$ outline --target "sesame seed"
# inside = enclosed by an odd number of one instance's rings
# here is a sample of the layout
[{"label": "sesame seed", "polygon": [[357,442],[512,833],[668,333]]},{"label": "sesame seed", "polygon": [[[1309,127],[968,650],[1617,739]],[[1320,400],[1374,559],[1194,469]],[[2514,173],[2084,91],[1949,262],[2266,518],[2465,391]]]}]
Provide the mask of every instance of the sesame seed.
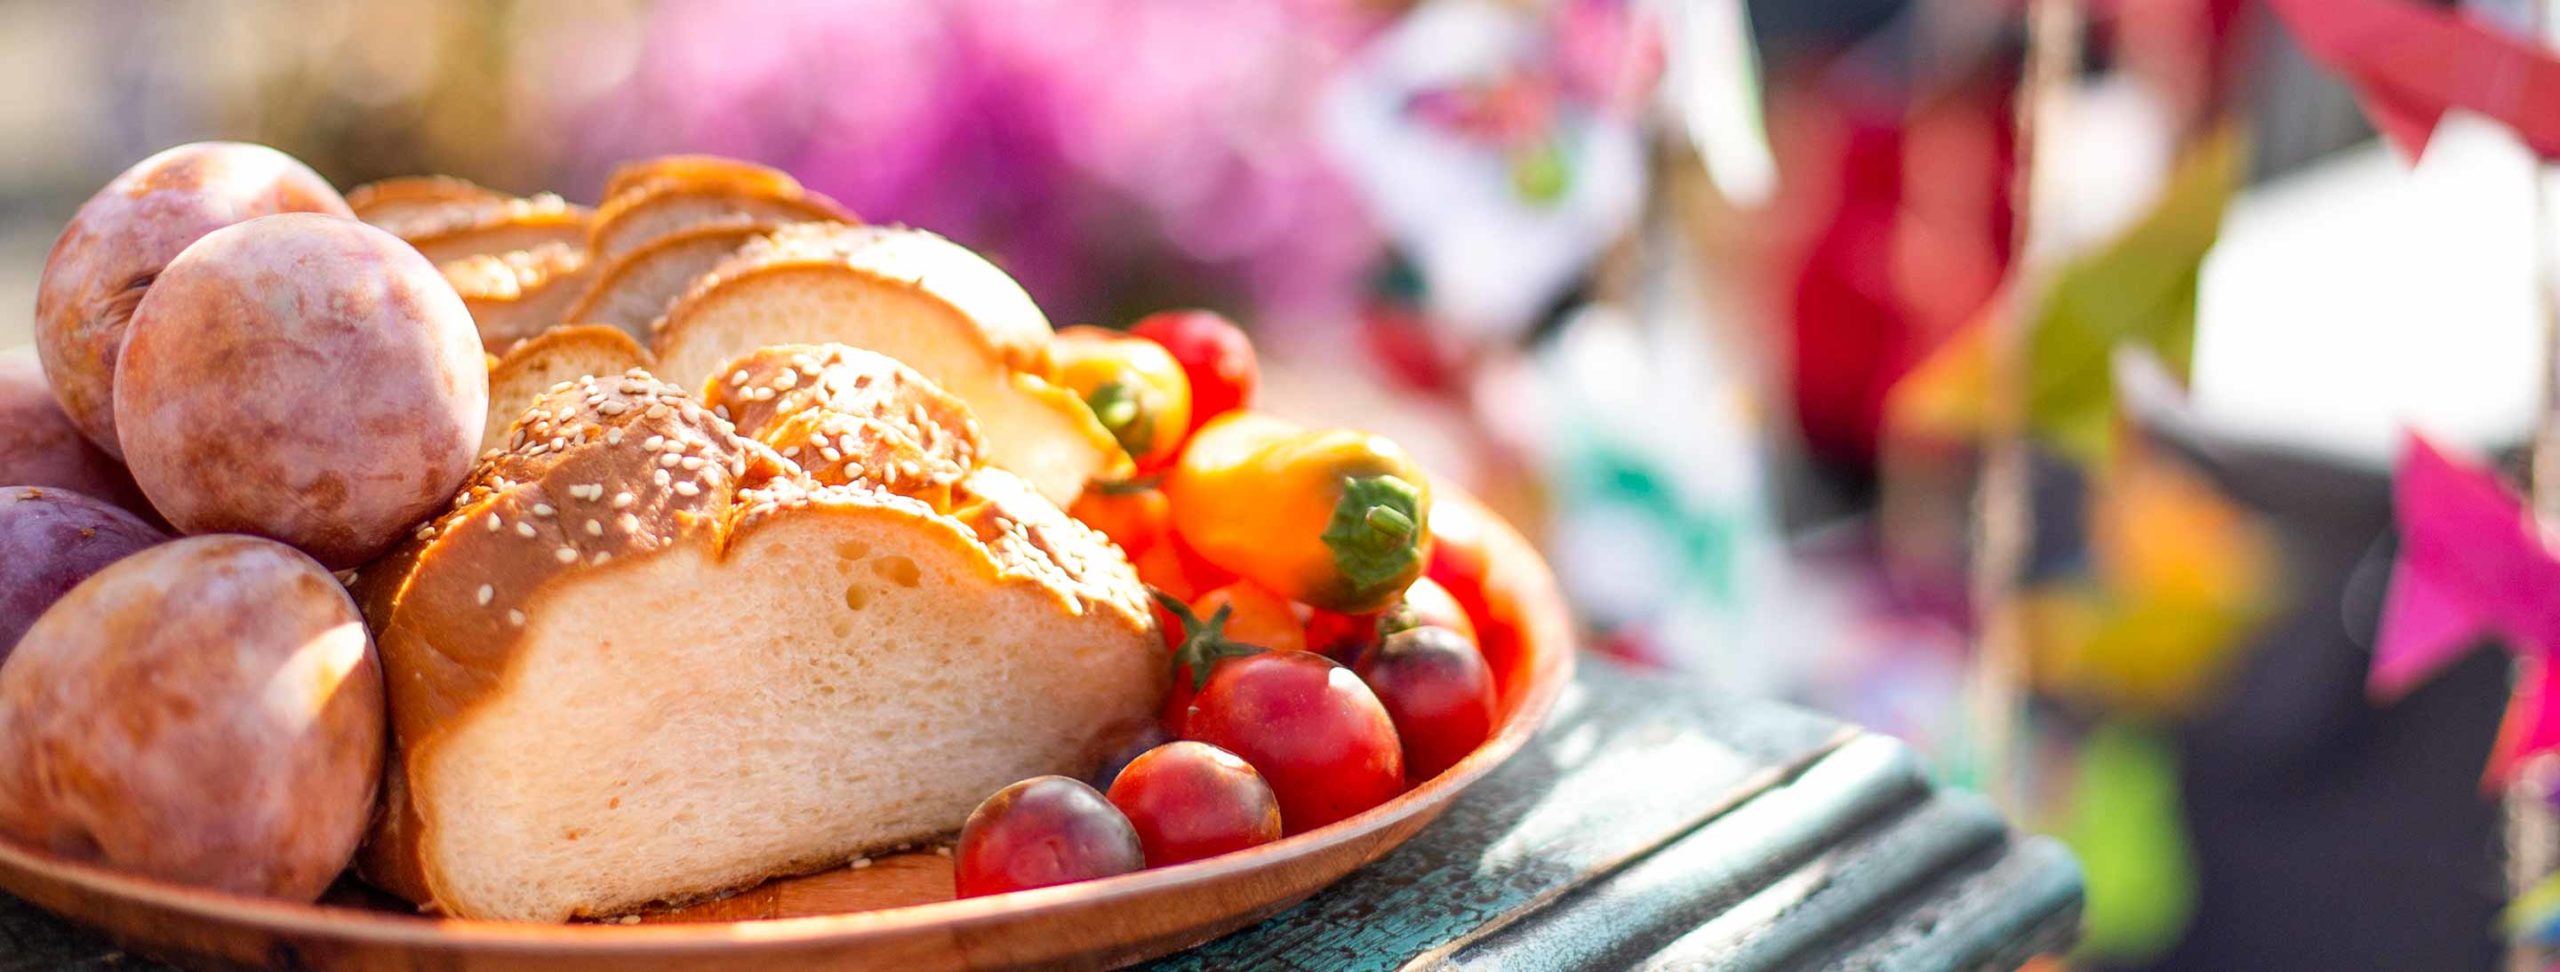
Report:
[{"label": "sesame seed", "polygon": [[627,411],[628,406],[618,401],[606,401],[595,406],[599,413],[606,416],[617,416]]},{"label": "sesame seed", "polygon": [[681,459],[681,467],[687,470],[698,470],[703,467],[704,461],[701,457],[693,456],[686,456]]},{"label": "sesame seed", "polygon": [[620,491],[612,498],[611,505],[617,509],[626,508],[636,502],[636,497],[630,491]]},{"label": "sesame seed", "polygon": [[601,522],[591,519],[585,522],[585,529],[589,536],[601,536],[603,532]]},{"label": "sesame seed", "polygon": [[627,512],[620,515],[617,521],[617,525],[626,532],[637,532],[640,525],[635,515]]},{"label": "sesame seed", "polygon": [[935,849],[936,856],[946,857],[950,857],[952,853],[951,847],[944,845],[938,845]]},{"label": "sesame seed", "polygon": [[511,609],[507,613],[507,619],[509,624],[517,627],[522,627],[526,621],[526,617],[521,610]]},{"label": "sesame seed", "polygon": [[742,386],[746,384],[750,377],[749,373],[746,369],[742,368],[733,372],[730,378],[730,383],[734,386]]},{"label": "sesame seed", "polygon": [[662,435],[652,435],[642,443],[644,451],[656,452],[666,443],[666,438]]},{"label": "sesame seed", "polygon": [[843,457],[843,453],[831,446],[821,449],[821,455],[824,460],[831,463],[841,461]]},{"label": "sesame seed", "polygon": [[610,552],[598,551],[592,555],[590,562],[595,565],[601,565],[608,562],[611,558]]},{"label": "sesame seed", "polygon": [[714,412],[717,417],[725,421],[731,420],[731,415],[724,402],[724,404],[714,406]]},{"label": "sesame seed", "polygon": [[574,563],[578,558],[578,553],[573,547],[563,546],[555,550],[555,559],[562,564]]},{"label": "sesame seed", "polygon": [[549,517],[555,515],[557,510],[549,504],[537,502],[531,508],[531,512],[537,517]]},{"label": "sesame seed", "polygon": [[777,374],[773,382],[774,387],[782,389],[790,389],[797,385],[799,377],[797,371],[790,368],[786,368]]},{"label": "sesame seed", "polygon": [[671,482],[671,478],[669,474],[665,469],[661,468],[654,471],[652,477],[655,484],[662,487],[666,486]]},{"label": "sesame seed", "polygon": [[659,462],[660,467],[671,468],[677,465],[685,458],[678,452],[671,451],[661,454]]},{"label": "sesame seed", "polygon": [[854,859],[850,864],[850,867],[855,870],[866,869],[872,866],[874,861],[870,858],[866,856]]},{"label": "sesame seed", "polygon": [[518,522],[515,527],[515,531],[520,537],[529,538],[535,536],[536,531],[532,525],[528,522]]},{"label": "sesame seed", "polygon": [[477,603],[482,606],[490,604],[494,596],[493,586],[489,584],[483,584],[478,587],[476,594]]},{"label": "sesame seed", "polygon": [[689,497],[697,495],[700,491],[698,486],[691,479],[674,484],[675,491],[680,495]]},{"label": "sesame seed", "polygon": [[666,401],[662,400],[650,406],[644,413],[647,418],[656,419],[666,417],[671,411]]}]

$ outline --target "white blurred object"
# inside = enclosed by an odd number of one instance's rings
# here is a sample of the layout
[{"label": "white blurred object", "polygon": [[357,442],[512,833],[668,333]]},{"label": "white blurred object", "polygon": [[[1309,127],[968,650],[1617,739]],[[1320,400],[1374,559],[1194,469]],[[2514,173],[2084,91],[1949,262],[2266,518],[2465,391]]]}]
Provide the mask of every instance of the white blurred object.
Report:
[{"label": "white blurred object", "polygon": [[2246,192],[2234,201],[2201,278],[2192,384],[2197,413],[2217,428],[2242,437],[2308,447],[2381,464],[2396,454],[2404,426],[2476,449],[2502,448],[2527,438],[2539,401],[2545,335],[2532,301],[2530,192],[2535,165],[2520,144],[2493,123],[2457,112],[2441,122],[2425,155],[2413,168],[2379,143],[2358,147]]},{"label": "white blurred object", "polygon": [[1516,337],[1585,273],[1593,258],[1631,228],[1646,185],[1640,135],[1633,122],[1610,119],[1568,100],[1558,105],[1554,136],[1566,182],[1560,197],[1543,201],[1522,198],[1513,168],[1517,160],[1480,140],[1427,124],[1409,109],[1422,92],[1493,81],[1540,54],[1543,43],[1533,11],[1487,0],[1431,0],[1398,21],[1339,76],[1321,107],[1323,136],[1389,239],[1405,250],[1424,280],[1426,310],[1474,343]]},{"label": "white blurred object", "polygon": [[1659,92],[1666,107],[1697,151],[1710,177],[1725,198],[1738,207],[1753,208],[1769,200],[1777,185],[1776,165],[1766,137],[1758,59],[1750,33],[1749,16],[1743,0],[1653,0],[1645,5],[1659,17],[1666,46],[1665,75]]},{"label": "white blurred object", "polygon": [[1645,267],[1627,306],[1590,305],[1577,312],[1517,380],[1501,385],[1499,414],[1522,426],[1551,487],[1552,515],[1546,546],[1568,595],[1584,618],[1641,655],[1706,677],[1735,691],[1764,696],[1787,696],[1802,688],[1812,656],[1796,647],[1777,620],[1784,609],[1785,565],[1768,491],[1767,454],[1737,362],[1713,341],[1708,317],[1715,312],[1686,241],[1658,220],[1644,240]]}]

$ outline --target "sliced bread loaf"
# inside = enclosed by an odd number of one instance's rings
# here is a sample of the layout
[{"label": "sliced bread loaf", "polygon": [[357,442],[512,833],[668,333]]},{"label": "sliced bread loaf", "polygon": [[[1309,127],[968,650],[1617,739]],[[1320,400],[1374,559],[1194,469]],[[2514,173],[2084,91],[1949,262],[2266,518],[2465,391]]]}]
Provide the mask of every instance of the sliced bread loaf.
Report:
[{"label": "sliced bread loaf", "polygon": [[[985,793],[1028,775],[1077,771],[1097,737],[1153,711],[1166,682],[1162,651],[1135,575],[1115,547],[1000,470],[966,471],[946,508],[869,481],[811,475],[672,387],[641,376],[582,379],[541,399],[443,516],[357,581],[387,672],[396,756],[380,821],[361,859],[368,878],[435,910],[475,918],[553,921],[716,893],[951,831]],[[932,441],[968,442],[968,427],[912,408],[933,398],[922,388],[862,398],[813,394],[758,417],[767,434],[785,435],[808,409],[865,408]],[[839,356],[819,369],[827,381],[922,382],[878,356]],[[788,360],[750,363],[771,389]]]}]

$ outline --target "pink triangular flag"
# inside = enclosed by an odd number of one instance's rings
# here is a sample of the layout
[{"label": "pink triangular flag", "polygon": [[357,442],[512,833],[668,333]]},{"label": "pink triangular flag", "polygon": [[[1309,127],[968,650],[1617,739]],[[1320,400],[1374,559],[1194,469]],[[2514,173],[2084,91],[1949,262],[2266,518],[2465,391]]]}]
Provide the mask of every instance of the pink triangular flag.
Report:
[{"label": "pink triangular flag", "polygon": [[2382,616],[2367,688],[2377,700],[2395,700],[2429,678],[2477,644],[2488,634],[2487,626],[2445,584],[2405,561],[2394,565]]},{"label": "pink triangular flag", "polygon": [[2345,78],[2379,131],[2413,157],[2422,151],[2436,124],[2449,109],[2458,107],[2499,120],[2544,158],[2560,158],[2560,57],[2501,30],[2408,0],[2270,0],[2272,6],[2311,56]]},{"label": "pink triangular flag", "polygon": [[2560,747],[2560,686],[2553,686],[2549,649],[2560,644],[2560,563],[2519,496],[2483,466],[2454,459],[2422,437],[2411,434],[2394,477],[2394,505],[2401,536],[2368,681],[2370,692],[2383,699],[2400,696],[2494,633],[2521,659],[2519,676],[2487,773],[2487,782],[2500,785],[2528,756]]}]

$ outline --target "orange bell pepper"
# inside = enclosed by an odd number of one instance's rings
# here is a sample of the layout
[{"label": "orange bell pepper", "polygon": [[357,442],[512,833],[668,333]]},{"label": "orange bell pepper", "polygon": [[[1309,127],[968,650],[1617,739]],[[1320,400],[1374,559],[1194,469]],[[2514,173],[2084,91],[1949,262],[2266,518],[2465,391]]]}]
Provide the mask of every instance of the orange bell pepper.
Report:
[{"label": "orange bell pepper", "polygon": [[1429,486],[1420,468],[1397,445],[1383,437],[1344,429],[1310,430],[1261,413],[1242,411],[1221,416],[1196,432],[1165,480],[1175,534],[1207,561],[1253,581],[1283,597],[1327,610],[1353,614],[1374,612],[1392,602],[1424,569],[1428,544]]},{"label": "orange bell pepper", "polygon": [[1080,396],[1129,455],[1140,474],[1159,469],[1171,461],[1183,444],[1191,416],[1191,396],[1186,373],[1168,350],[1152,340],[1082,324],[1058,330],[1052,349],[1055,382]]}]

